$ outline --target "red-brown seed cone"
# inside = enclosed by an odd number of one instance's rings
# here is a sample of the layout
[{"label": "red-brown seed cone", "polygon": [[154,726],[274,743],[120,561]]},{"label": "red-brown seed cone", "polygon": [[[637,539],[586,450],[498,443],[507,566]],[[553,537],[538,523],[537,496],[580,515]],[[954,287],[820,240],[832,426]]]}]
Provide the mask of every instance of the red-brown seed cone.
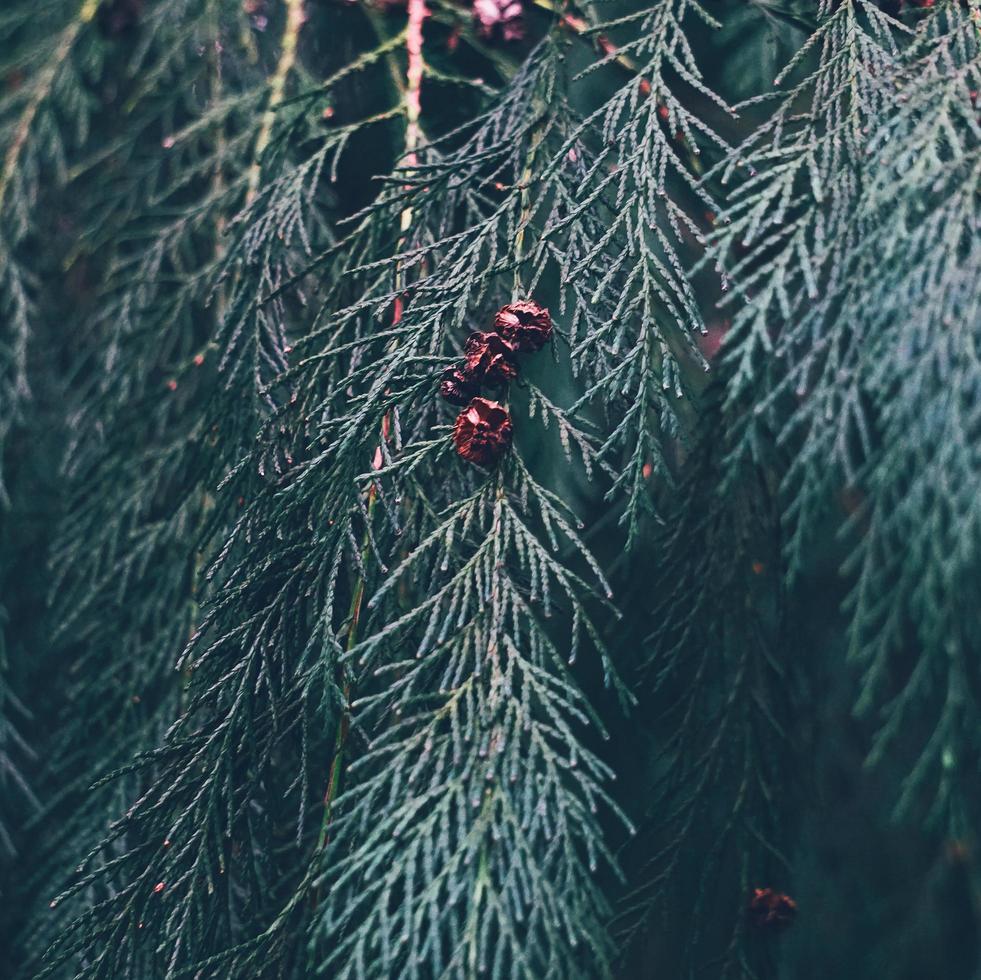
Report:
[{"label": "red-brown seed cone", "polygon": [[497,333],[487,332],[475,332],[467,339],[464,356],[466,368],[474,379],[479,383],[483,382],[497,385],[506,384],[517,376],[517,366],[513,359],[514,351]]},{"label": "red-brown seed cone", "polygon": [[479,384],[467,367],[465,363],[461,363],[460,365],[446,369],[441,376],[439,391],[442,398],[453,404],[465,406],[479,393]]},{"label": "red-brown seed cone", "polygon": [[768,888],[755,888],[751,897],[747,911],[750,924],[757,930],[770,933],[782,932],[792,924],[797,914],[797,906],[795,901],[787,895]]},{"label": "red-brown seed cone", "polygon": [[477,396],[458,416],[454,428],[454,440],[457,452],[463,458],[471,462],[486,466],[492,464],[510,448],[513,432],[511,420],[505,408],[496,402]]},{"label": "red-brown seed cone", "polygon": [[494,325],[495,329],[510,346],[521,352],[534,352],[540,350],[548,341],[552,333],[552,321],[548,310],[531,300],[508,304],[501,308],[495,316]]},{"label": "red-brown seed cone", "polygon": [[512,41],[524,39],[525,30],[521,0],[472,0],[473,15],[479,26],[479,33],[486,38],[492,38],[498,31],[504,41]]}]

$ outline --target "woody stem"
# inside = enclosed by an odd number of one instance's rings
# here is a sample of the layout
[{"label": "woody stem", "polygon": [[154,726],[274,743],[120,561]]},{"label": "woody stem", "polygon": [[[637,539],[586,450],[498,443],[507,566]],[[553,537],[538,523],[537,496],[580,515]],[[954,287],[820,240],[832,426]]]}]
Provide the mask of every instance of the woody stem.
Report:
[{"label": "woody stem", "polygon": [[[423,48],[423,22],[429,13],[424,0],[408,0],[408,21],[406,33],[407,69],[404,94],[406,121],[404,144],[406,166],[413,167],[419,163],[416,152],[421,141],[421,85],[424,71]],[[326,846],[333,803],[339,790],[343,752],[350,726],[351,681],[347,678],[343,688],[344,707],[335,739],[335,747],[324,802],[324,811],[318,848]],[[351,650],[357,641],[357,634],[365,587],[364,573],[358,578],[352,600],[346,649]],[[412,209],[407,205],[400,214],[400,233],[403,240],[411,225]],[[401,296],[396,301],[392,319],[393,326],[401,319],[403,308]],[[368,510],[369,522],[375,504],[376,492],[373,485],[369,491]],[[389,416],[387,412],[382,423],[382,439],[386,438],[389,425]],[[396,289],[403,285],[401,272],[396,270]],[[366,529],[362,559],[366,558],[368,533]]]}]

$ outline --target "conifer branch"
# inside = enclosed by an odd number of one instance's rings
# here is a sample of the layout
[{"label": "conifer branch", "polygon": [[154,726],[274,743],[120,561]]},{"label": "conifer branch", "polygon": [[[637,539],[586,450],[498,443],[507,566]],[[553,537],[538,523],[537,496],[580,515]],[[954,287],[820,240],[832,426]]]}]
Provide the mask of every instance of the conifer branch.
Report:
[{"label": "conifer branch", "polygon": [[[973,358],[951,341],[950,325],[961,322],[968,345],[976,322],[976,258],[968,240],[976,238],[975,112],[970,93],[977,90],[977,4],[944,3],[928,13],[913,36],[867,1],[823,6],[822,21],[808,45],[820,58],[818,66],[791,89],[773,117],[727,163],[726,172],[751,167],[716,238],[719,256],[740,246],[745,253],[729,269],[738,283],[727,301],[741,301],[726,348],[737,377],[728,394],[730,409],[740,416],[734,466],[746,455],[776,470],[782,480],[784,520],[789,529],[785,558],[791,579],[805,567],[816,526],[851,500],[847,526],[856,550],[842,570],[854,582],[847,605],[854,658],[863,666],[863,684],[858,711],[883,714],[870,759],[878,760],[893,743],[912,705],[931,706],[937,724],[912,767],[898,806],[903,813],[932,786],[937,792],[937,815],[958,826],[957,782],[953,774],[975,745],[964,724],[976,711],[968,691],[967,650],[946,615],[960,590],[948,573],[957,566],[959,582],[972,575],[979,541],[974,514],[955,486],[975,485],[974,414],[964,414],[963,392],[974,387]],[[896,660],[912,644],[918,649],[916,669],[894,691]],[[799,112],[801,99],[817,108]],[[801,53],[784,77],[804,62]],[[953,527],[955,535],[934,551]],[[916,349],[915,364],[904,355]]]},{"label": "conifer branch", "polygon": [[[838,678],[871,740],[869,758],[903,768],[897,809],[965,834],[976,802],[967,781],[981,752],[973,584],[981,574],[978,193],[981,0],[902,7],[887,0],[820,0],[814,19],[794,0],[709,8],[694,0],[650,0],[610,15],[596,6],[409,0],[404,8],[250,0],[49,0],[38,12],[22,0],[0,16],[0,39],[14,38],[0,112],[0,436],[13,431],[14,493],[2,530],[22,547],[24,433],[35,378],[68,437],[54,495],[43,660],[0,662],[0,788],[0,848],[34,837],[24,893],[44,897],[15,910],[17,960],[56,980],[332,976],[341,980],[618,977],[660,969],[760,980],[777,970],[771,934],[796,908],[777,892],[793,865],[802,736],[816,729],[813,698],[796,698],[805,672],[798,604],[830,621],[806,579],[827,556],[843,560],[850,669]],[[761,54],[760,28],[789,21],[809,32],[770,93],[733,106],[759,79],[739,58]],[[38,603],[4,595],[16,632]],[[36,781],[24,731],[55,764]],[[725,331],[713,301],[732,319],[718,358],[707,341]],[[44,800],[33,831],[24,821],[33,790]],[[508,319],[522,300],[530,341]],[[748,913],[757,888],[780,902]],[[34,722],[11,693],[29,691]]]},{"label": "conifer branch", "polygon": [[64,28],[45,65],[31,84],[33,91],[15,127],[13,137],[9,142],[0,171],[0,209],[2,209],[9,186],[17,170],[22,152],[29,138],[39,110],[51,95],[52,88],[63,65],[70,56],[76,40],[83,28],[93,20],[98,8],[99,0],[82,0],[77,13]]}]

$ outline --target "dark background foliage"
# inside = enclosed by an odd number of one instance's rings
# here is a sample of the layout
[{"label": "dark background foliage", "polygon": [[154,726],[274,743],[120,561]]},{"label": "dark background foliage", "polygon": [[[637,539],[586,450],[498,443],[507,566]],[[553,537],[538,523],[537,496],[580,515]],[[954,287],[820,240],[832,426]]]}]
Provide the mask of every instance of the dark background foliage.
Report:
[{"label": "dark background foliage", "polygon": [[[979,971],[978,609],[981,598],[981,123],[981,9],[976,1],[746,0],[428,5],[418,49],[419,0],[11,0],[0,14],[0,973],[14,977],[545,977],[976,978]],[[515,447],[493,468],[473,467],[453,453],[454,409],[436,398],[437,378],[503,303],[528,296],[551,308],[557,335],[544,351],[519,356],[519,379],[498,393],[514,419]],[[791,894],[799,912],[786,932],[755,928],[746,913],[754,887]]]}]

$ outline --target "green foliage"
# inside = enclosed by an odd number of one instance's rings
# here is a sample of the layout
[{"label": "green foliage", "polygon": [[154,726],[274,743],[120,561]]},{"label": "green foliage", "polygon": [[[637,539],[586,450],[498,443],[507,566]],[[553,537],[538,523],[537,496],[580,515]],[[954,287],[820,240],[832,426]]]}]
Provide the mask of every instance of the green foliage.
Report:
[{"label": "green foliage", "polygon": [[[960,828],[969,818],[960,776],[972,768],[977,748],[977,696],[973,689],[979,649],[962,585],[977,578],[980,556],[977,484],[981,469],[978,439],[978,409],[979,269],[979,126],[975,103],[981,77],[979,8],[943,10],[927,27],[914,50],[904,101],[872,145],[879,169],[869,186],[867,206],[875,221],[866,244],[878,267],[885,261],[895,269],[891,279],[869,275],[860,314],[851,321],[864,332],[874,362],[858,366],[855,384],[868,398],[875,427],[875,445],[863,461],[860,483],[868,499],[856,519],[865,523],[850,561],[858,576],[850,601],[852,648],[864,671],[859,709],[877,713],[879,726],[872,757],[883,756],[913,710],[929,714],[932,732],[917,750],[898,807],[915,808],[929,791],[936,792],[936,815]],[[910,645],[918,654],[899,686],[886,679],[889,661]],[[841,307],[850,313],[859,298],[845,294]]]},{"label": "green foliage", "polygon": [[30,714],[14,689],[22,673],[12,656],[24,657],[25,645],[20,635],[8,635],[12,598],[20,598],[6,566],[21,545],[20,532],[28,518],[13,509],[17,493],[9,491],[7,473],[12,468],[10,443],[24,425],[31,396],[30,362],[39,309],[38,287],[51,262],[31,260],[25,247],[28,238],[42,228],[35,208],[45,182],[63,177],[68,153],[87,137],[90,116],[89,79],[99,71],[99,52],[76,42],[91,11],[84,6],[70,18],[63,3],[38,5],[12,4],[0,14],[0,74],[7,90],[0,102],[0,538],[5,558],[0,574],[0,831],[0,849],[6,859],[14,850],[22,825],[37,801],[26,770],[33,757],[23,734]]},{"label": "green foliage", "polygon": [[[679,476],[680,499],[656,541],[665,560],[653,587],[652,632],[646,640],[641,705],[654,715],[656,736],[641,832],[629,851],[632,889],[624,902],[618,925],[635,946],[654,922],[682,918],[686,934],[677,969],[685,976],[713,967],[720,976],[755,975],[759,951],[745,944],[740,922],[725,911],[740,907],[755,881],[784,882],[790,868],[784,849],[795,782],[790,741],[797,682],[789,660],[788,613],[780,576],[780,536],[770,489],[759,474],[747,466],[725,495],[717,491],[726,474],[727,445],[717,437],[724,419],[714,390],[707,395],[704,427]],[[684,855],[694,849],[702,858],[693,878]]]},{"label": "green foliage", "polygon": [[[13,433],[19,494],[2,495],[11,528],[21,519],[36,383],[59,418],[58,501],[52,508],[43,643],[16,642],[13,671],[0,659],[0,787],[23,799],[0,813],[0,845],[41,837],[3,879],[6,892],[25,867],[24,908],[7,923],[20,973],[71,978],[448,977],[778,976],[777,948],[747,927],[744,909],[753,886],[791,887],[795,832],[809,804],[799,774],[816,738],[794,623],[814,608],[809,586],[825,540],[849,593],[843,613],[854,673],[845,684],[863,719],[870,758],[904,772],[897,811],[967,835],[977,805],[967,779],[978,763],[976,605],[970,584],[981,574],[979,316],[979,0],[897,12],[871,0],[703,6],[691,0],[524,9],[528,40],[506,44],[453,2],[383,6],[193,0],[135,3],[136,26],[113,34],[98,3],[49,0],[1,14],[0,125],[0,439]],[[533,296],[552,305],[557,333],[549,351],[519,358],[519,379],[499,395],[514,421],[515,447],[495,468],[478,468],[453,453],[454,409],[437,397],[437,378],[504,302]],[[753,79],[711,62],[734,45]],[[786,50],[772,92],[746,95]],[[10,617],[18,630],[33,607],[14,589]],[[728,326],[720,355],[708,343]]]},{"label": "green foliage", "polygon": [[[953,771],[974,757],[973,641],[962,634],[958,594],[977,569],[977,457],[974,350],[977,324],[977,137],[978,7],[947,5],[923,23],[898,57],[895,24],[865,2],[830,7],[811,44],[820,45],[819,62],[738,156],[754,174],[741,185],[717,246],[720,251],[746,250],[732,265],[735,298],[750,297],[735,315],[727,356],[736,371],[729,402],[754,404],[739,420],[740,450],[760,460],[781,450],[788,572],[795,576],[806,563],[815,528],[841,488],[850,488],[863,499],[849,524],[856,533],[854,551],[845,568],[855,576],[849,604],[853,653],[864,672],[858,710],[880,714],[873,758],[880,756],[904,726],[910,709],[935,711],[936,723],[915,759],[899,803],[903,810],[915,805],[931,783],[939,792],[938,807],[965,820]],[[795,111],[802,87],[813,90],[819,117]]]}]

